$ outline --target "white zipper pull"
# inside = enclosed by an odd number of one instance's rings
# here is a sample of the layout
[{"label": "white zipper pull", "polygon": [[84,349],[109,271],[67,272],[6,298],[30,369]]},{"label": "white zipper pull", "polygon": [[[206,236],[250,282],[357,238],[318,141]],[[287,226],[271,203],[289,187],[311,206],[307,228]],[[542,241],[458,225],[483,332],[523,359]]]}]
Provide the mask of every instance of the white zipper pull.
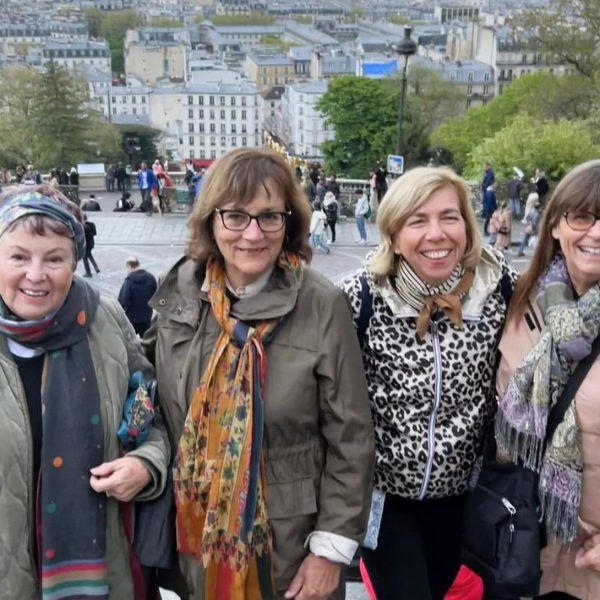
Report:
[{"label": "white zipper pull", "polygon": [[516,514],[516,509],[508,499],[503,497],[502,499],[502,503],[509,513],[512,515]]}]

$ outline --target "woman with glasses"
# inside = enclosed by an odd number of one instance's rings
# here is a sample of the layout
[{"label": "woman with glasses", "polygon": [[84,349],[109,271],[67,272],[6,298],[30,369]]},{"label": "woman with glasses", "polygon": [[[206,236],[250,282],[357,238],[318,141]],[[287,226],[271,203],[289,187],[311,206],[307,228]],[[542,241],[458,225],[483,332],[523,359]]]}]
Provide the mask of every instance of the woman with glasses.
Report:
[{"label": "woman with glasses", "polygon": [[164,278],[151,302],[156,314],[143,342],[157,369],[161,401],[176,455],[174,478],[178,550],[189,593],[196,599],[295,598],[300,600],[344,597],[343,565],[350,562],[366,529],[373,463],[373,436],[360,353],[344,293],[306,266],[312,254],[307,242],[311,212],[292,170],[279,155],[268,150],[246,148],[233,151],[216,162],[207,173],[202,192],[190,219],[187,253]]},{"label": "woman with glasses", "polygon": [[502,357],[496,379],[500,398],[496,434],[499,450],[513,460],[523,460],[526,465],[540,473],[540,492],[549,544],[542,551],[541,560],[543,573],[540,598],[594,600],[600,598],[600,414],[599,406],[600,361],[596,359],[544,452],[533,452],[543,443],[548,414],[578,362],[590,354],[592,345],[600,330],[600,160],[594,160],[575,167],[557,186],[545,211],[539,229],[539,240],[529,268],[516,286],[500,348]]}]

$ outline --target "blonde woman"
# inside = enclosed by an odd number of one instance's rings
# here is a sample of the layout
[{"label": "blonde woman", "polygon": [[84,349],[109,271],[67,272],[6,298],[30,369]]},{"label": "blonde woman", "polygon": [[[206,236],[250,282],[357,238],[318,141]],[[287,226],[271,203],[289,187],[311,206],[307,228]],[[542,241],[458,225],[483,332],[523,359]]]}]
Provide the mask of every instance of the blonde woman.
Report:
[{"label": "blonde woman", "polygon": [[[362,551],[378,600],[442,600],[459,570],[463,504],[471,469],[479,450],[485,429],[496,409],[493,380],[497,344],[504,320],[507,299],[516,275],[498,251],[483,246],[465,182],[448,168],[422,167],[411,170],[394,182],[383,199],[377,218],[381,244],[367,260],[367,266],[341,284],[349,297],[361,336],[363,357],[375,427],[376,449],[375,488],[386,495],[376,549]],[[365,303],[370,303],[368,325],[364,323]]]}]

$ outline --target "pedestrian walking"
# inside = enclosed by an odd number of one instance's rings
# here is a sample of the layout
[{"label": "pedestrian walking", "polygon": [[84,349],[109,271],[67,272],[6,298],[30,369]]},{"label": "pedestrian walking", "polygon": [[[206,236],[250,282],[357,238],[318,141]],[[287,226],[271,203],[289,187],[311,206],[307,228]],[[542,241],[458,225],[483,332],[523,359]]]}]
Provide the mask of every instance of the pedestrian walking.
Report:
[{"label": "pedestrian walking", "polygon": [[525,218],[525,226],[522,240],[517,251],[517,256],[521,257],[524,256],[524,252],[525,248],[536,245],[541,215],[540,211],[541,207],[540,202],[536,201]]},{"label": "pedestrian walking", "polygon": [[488,228],[489,222],[492,216],[497,209],[497,204],[496,193],[494,184],[490,184],[485,191],[483,196],[482,207],[482,215],[484,220],[484,224],[483,229],[485,234],[489,233]]},{"label": "pedestrian walking", "polygon": [[370,205],[367,193],[363,190],[358,189],[354,192],[359,196],[355,206],[355,219],[359,237],[356,241],[358,244],[367,245],[367,240],[366,221],[370,213]]},{"label": "pedestrian walking", "polygon": [[88,219],[87,214],[83,213],[83,223],[85,238],[85,252],[83,256],[83,261],[85,272],[84,277],[91,278],[92,276],[89,263],[91,262],[97,274],[99,274],[100,270],[92,253],[95,243],[94,239],[97,233],[95,224]]},{"label": "pedestrian walking", "polygon": [[148,216],[151,216],[153,212],[153,207],[151,194],[153,189],[156,185],[156,179],[152,170],[147,168],[147,162],[142,162],[138,174],[138,187],[140,191],[141,197],[140,211],[145,211]]},{"label": "pedestrian walking", "polygon": [[327,192],[324,199],[323,208],[327,218],[327,227],[330,231],[331,236],[329,241],[334,244],[336,240],[336,225],[339,214],[339,204],[337,199],[332,192]]},{"label": "pedestrian walking", "polygon": [[508,207],[513,217],[517,219],[521,218],[521,197],[523,186],[523,172],[515,167],[512,168],[514,172],[513,176],[507,185]]},{"label": "pedestrian walking", "polygon": [[324,241],[323,236],[327,222],[327,217],[322,208],[321,201],[315,200],[313,204],[313,210],[309,230],[311,238],[311,242],[314,248],[320,248],[328,254],[330,253],[330,249]]},{"label": "pedestrian walking", "polygon": [[119,292],[118,299],[134,329],[141,338],[150,325],[152,314],[152,310],[148,303],[156,291],[157,285],[155,277],[146,270],[141,268],[139,260],[135,257],[129,257],[125,263],[128,273],[123,283]]},{"label": "pedestrian walking", "polygon": [[373,504],[371,529],[361,553],[378,600],[442,600],[456,577],[461,564],[462,514],[470,477],[490,418],[495,409],[494,372],[498,339],[502,331],[507,304],[504,287],[511,288],[517,275],[498,251],[482,244],[467,184],[450,169],[442,167],[418,167],[407,172],[393,183],[379,209],[380,244],[365,267],[340,284],[349,298],[362,349],[376,438],[376,453]]},{"label": "pedestrian walking", "polygon": [[495,243],[495,247],[501,251],[505,251],[509,249],[511,242],[511,237],[512,221],[511,212],[508,208],[506,200],[501,200],[500,207],[497,213],[497,235]]}]

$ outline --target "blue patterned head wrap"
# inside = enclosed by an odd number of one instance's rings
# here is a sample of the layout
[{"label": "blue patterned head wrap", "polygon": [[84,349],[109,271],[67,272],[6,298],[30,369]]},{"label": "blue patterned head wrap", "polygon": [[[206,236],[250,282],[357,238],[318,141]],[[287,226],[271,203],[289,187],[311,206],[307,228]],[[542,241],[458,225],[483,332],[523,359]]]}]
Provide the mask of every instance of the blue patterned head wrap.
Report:
[{"label": "blue patterned head wrap", "polygon": [[73,235],[75,262],[83,258],[85,251],[85,235],[82,223],[65,207],[56,200],[37,191],[19,192],[8,198],[0,207],[0,238],[10,225],[19,219],[31,215],[40,215],[49,217],[66,225]]}]

